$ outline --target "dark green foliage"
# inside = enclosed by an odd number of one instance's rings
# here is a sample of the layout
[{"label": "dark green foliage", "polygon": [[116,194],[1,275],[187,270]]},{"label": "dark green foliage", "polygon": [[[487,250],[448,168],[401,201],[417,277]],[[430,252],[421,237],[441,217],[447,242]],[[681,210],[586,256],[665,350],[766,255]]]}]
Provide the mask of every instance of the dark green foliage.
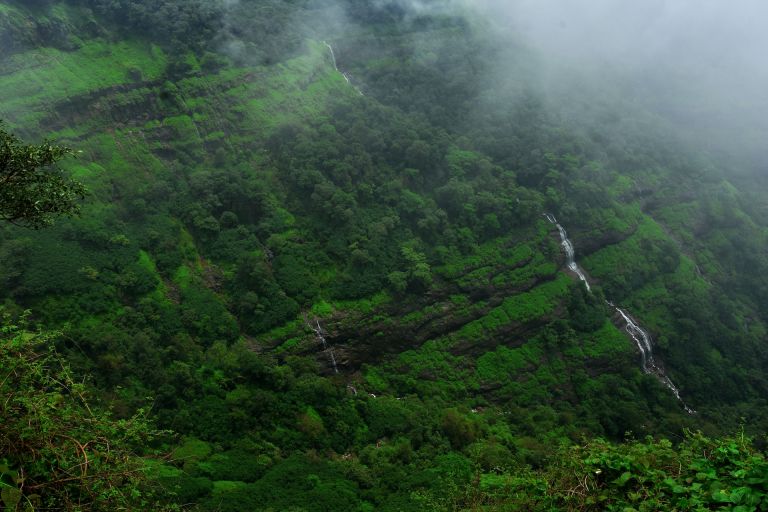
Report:
[{"label": "dark green foliage", "polygon": [[164,42],[176,45],[179,51],[188,47],[195,48],[204,47],[223,26],[222,11],[216,7],[215,3],[199,1],[164,0],[160,2],[146,2],[139,0],[83,0],[84,3],[119,26],[128,33],[141,33],[161,38]]},{"label": "dark green foliage", "polygon": [[453,448],[459,450],[471,444],[477,438],[477,426],[464,415],[460,414],[456,409],[448,409],[444,414],[442,420],[441,427],[445,435],[450,442]]},{"label": "dark green foliage", "polygon": [[210,494],[213,489],[213,483],[206,478],[200,477],[191,477],[183,474],[179,476],[163,476],[158,478],[159,484],[179,503],[196,503]]},{"label": "dark green foliage", "polygon": [[[357,493],[357,486],[351,481],[345,478],[336,464],[312,460],[301,456],[293,456],[278,464],[265,475],[258,483],[254,484],[247,496],[257,506],[267,508],[271,507],[277,510],[285,510],[293,507],[311,510],[333,510],[352,511],[359,510],[359,499]],[[228,500],[233,507],[237,507],[234,495]],[[238,507],[231,510],[240,510]]]},{"label": "dark green foliage", "polygon": [[589,293],[580,282],[571,287],[571,296],[568,306],[568,310],[571,320],[571,324],[574,329],[584,332],[594,332],[605,324],[607,313],[604,297],[599,293]]},{"label": "dark green foliage", "polygon": [[85,187],[80,183],[65,177],[61,170],[50,167],[72,152],[64,146],[56,146],[46,141],[39,145],[26,145],[19,138],[5,130],[0,121],[0,219],[24,226],[38,228],[49,225],[56,216],[77,214],[80,208],[78,201],[84,199]]},{"label": "dark green foliage", "polygon": [[[251,332],[263,331],[286,322],[295,317],[299,310],[298,303],[284,292],[271,274],[270,265],[261,251],[244,255],[237,265],[236,285],[241,291],[241,298],[237,306],[238,315],[246,331]],[[301,290],[301,282],[297,282],[298,289]]]}]

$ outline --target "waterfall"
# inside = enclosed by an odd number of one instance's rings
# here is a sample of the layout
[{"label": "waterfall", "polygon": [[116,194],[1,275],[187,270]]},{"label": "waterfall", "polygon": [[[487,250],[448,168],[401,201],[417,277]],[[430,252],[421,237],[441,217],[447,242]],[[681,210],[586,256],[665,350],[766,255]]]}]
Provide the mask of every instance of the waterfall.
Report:
[{"label": "waterfall", "polygon": [[634,341],[641,353],[642,367],[647,374],[655,367],[655,363],[652,352],[652,347],[649,335],[630,317],[626,311],[618,307],[614,306],[615,310],[620,314],[626,324],[626,331]]},{"label": "waterfall", "polygon": [[545,214],[546,218],[553,224],[556,226],[559,232],[561,240],[561,244],[565,252],[567,267],[578,276],[581,281],[585,284],[587,290],[591,292],[591,288],[585,274],[575,261],[575,253],[573,245],[569,238],[568,239],[566,230],[560,225],[552,214]]},{"label": "waterfall", "polygon": [[321,343],[323,347],[323,350],[327,350],[327,343],[323,333],[323,331],[319,323],[319,320],[316,320],[316,327],[314,326],[310,326],[311,328],[315,333],[317,338]]},{"label": "waterfall", "polygon": [[339,71],[335,55],[333,48],[328,42],[324,41],[325,46],[326,45],[329,50],[334,68],[337,72]]},{"label": "waterfall", "polygon": [[696,413],[681,398],[679,390],[665,373],[663,369],[657,365],[653,356],[651,339],[648,333],[637,324],[625,310],[615,306],[609,302],[615,309],[626,323],[626,331],[633,340],[641,353],[642,361],[642,368],[645,373],[655,375],[673,394],[682,404],[686,412],[690,414]]},{"label": "waterfall", "polygon": [[[617,312],[624,322],[626,331],[637,347],[641,355],[641,367],[644,373],[656,376],[663,385],[668,388],[682,405],[685,411],[690,414],[695,414],[695,410],[691,409],[681,398],[679,390],[666,374],[662,367],[657,364],[653,355],[653,348],[650,335],[631,317],[627,311],[615,305],[610,301],[606,300],[607,304]],[[546,212],[545,216],[549,222],[555,225],[559,232],[561,243],[566,255],[566,263],[568,268],[577,275],[584,284],[590,293],[591,288],[585,274],[575,261],[575,252],[572,242],[568,239],[566,230],[560,225],[552,214]]]},{"label": "waterfall", "polygon": [[333,65],[335,71],[341,74],[347,83],[354,88],[359,95],[364,96],[363,92],[351,82],[349,74],[339,69],[337,63],[335,52],[331,44],[326,41],[322,41],[328,49],[330,54]]},{"label": "waterfall", "polygon": [[318,319],[315,319],[315,323],[314,327],[305,317],[306,325],[315,333],[316,339],[322,344],[323,351],[327,353],[333,369],[334,373],[338,374],[339,372],[337,365],[333,348],[328,346],[325,336],[324,331],[320,324]]}]

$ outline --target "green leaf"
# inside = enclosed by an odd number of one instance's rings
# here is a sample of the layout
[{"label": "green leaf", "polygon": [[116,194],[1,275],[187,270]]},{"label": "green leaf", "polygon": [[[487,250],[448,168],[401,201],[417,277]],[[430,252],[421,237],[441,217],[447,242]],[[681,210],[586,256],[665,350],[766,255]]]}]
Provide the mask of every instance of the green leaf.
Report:
[{"label": "green leaf", "polygon": [[712,493],[712,499],[717,502],[724,503],[728,503],[732,502],[730,497],[725,491],[721,490],[717,490]]},{"label": "green leaf", "polygon": [[632,473],[627,471],[623,473],[617,478],[611,482],[619,486],[624,486],[629,480],[633,478],[633,477]]},{"label": "green leaf", "polygon": [[0,491],[0,497],[8,510],[15,510],[22,497],[22,492],[17,488],[8,486],[10,487],[3,487]]}]

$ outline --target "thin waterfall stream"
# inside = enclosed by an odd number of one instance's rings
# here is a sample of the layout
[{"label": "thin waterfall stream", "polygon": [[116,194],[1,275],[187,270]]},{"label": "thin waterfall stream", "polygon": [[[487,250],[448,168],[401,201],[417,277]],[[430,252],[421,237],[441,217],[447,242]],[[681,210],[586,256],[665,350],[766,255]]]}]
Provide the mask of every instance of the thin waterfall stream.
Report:
[{"label": "thin waterfall stream", "polygon": [[347,83],[348,84],[355,89],[355,91],[362,96],[364,96],[363,92],[356,86],[351,82],[349,74],[339,69],[336,57],[335,52],[331,44],[326,41],[323,41],[330,53],[333,66],[336,71],[341,74]]},{"label": "thin waterfall stream", "polygon": [[305,320],[306,324],[315,334],[316,339],[320,342],[324,352],[327,353],[333,369],[337,375],[339,372],[333,348],[328,345],[325,336],[325,332],[320,324],[319,320],[315,318],[315,325],[312,325],[306,317]]},{"label": "thin waterfall stream", "polygon": [[[612,301],[606,301],[618,314],[624,324],[624,329],[640,351],[641,357],[641,366],[644,373],[656,376],[662,384],[667,387],[682,405],[685,411],[690,414],[697,413],[685,403],[681,397],[679,390],[666,374],[662,366],[656,363],[653,353],[653,347],[650,335],[635,321],[627,311],[617,306]],[[575,253],[573,244],[567,236],[567,232],[552,214],[546,212],[545,216],[549,222],[556,226],[559,232],[562,246],[566,255],[566,265],[585,285],[587,289],[591,294],[591,286],[583,270],[575,261]]]},{"label": "thin waterfall stream", "polygon": [[588,291],[591,292],[591,287],[583,271],[577,264],[575,261],[575,253],[573,245],[569,238],[567,236],[565,229],[560,225],[552,214],[547,213],[545,215],[550,222],[556,226],[559,232],[561,240],[561,244],[566,254],[566,262],[569,269],[576,274],[585,285]]}]

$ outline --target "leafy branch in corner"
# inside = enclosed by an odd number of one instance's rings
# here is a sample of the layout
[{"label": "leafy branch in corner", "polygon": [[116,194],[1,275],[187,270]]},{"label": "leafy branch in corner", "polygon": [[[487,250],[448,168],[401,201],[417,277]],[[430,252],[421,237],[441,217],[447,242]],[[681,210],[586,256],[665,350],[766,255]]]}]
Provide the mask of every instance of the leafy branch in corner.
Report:
[{"label": "leafy branch in corner", "polygon": [[148,472],[151,464],[139,455],[152,440],[162,433],[153,429],[142,411],[127,419],[115,419],[108,413],[90,406],[86,385],[76,381],[69,367],[53,348],[56,333],[34,333],[20,327],[7,325],[0,328],[0,416],[3,420],[0,429],[0,503],[8,510],[68,510],[87,511],[110,510],[171,510],[158,502],[157,490],[152,488]]},{"label": "leafy branch in corner", "polygon": [[65,176],[62,170],[53,165],[73,153],[71,149],[44,141],[40,145],[26,144],[13,134],[4,130],[0,121],[0,219],[19,225],[36,229],[50,225],[55,217],[63,215],[70,216],[80,213],[80,202],[87,193],[85,186],[81,183]]}]

